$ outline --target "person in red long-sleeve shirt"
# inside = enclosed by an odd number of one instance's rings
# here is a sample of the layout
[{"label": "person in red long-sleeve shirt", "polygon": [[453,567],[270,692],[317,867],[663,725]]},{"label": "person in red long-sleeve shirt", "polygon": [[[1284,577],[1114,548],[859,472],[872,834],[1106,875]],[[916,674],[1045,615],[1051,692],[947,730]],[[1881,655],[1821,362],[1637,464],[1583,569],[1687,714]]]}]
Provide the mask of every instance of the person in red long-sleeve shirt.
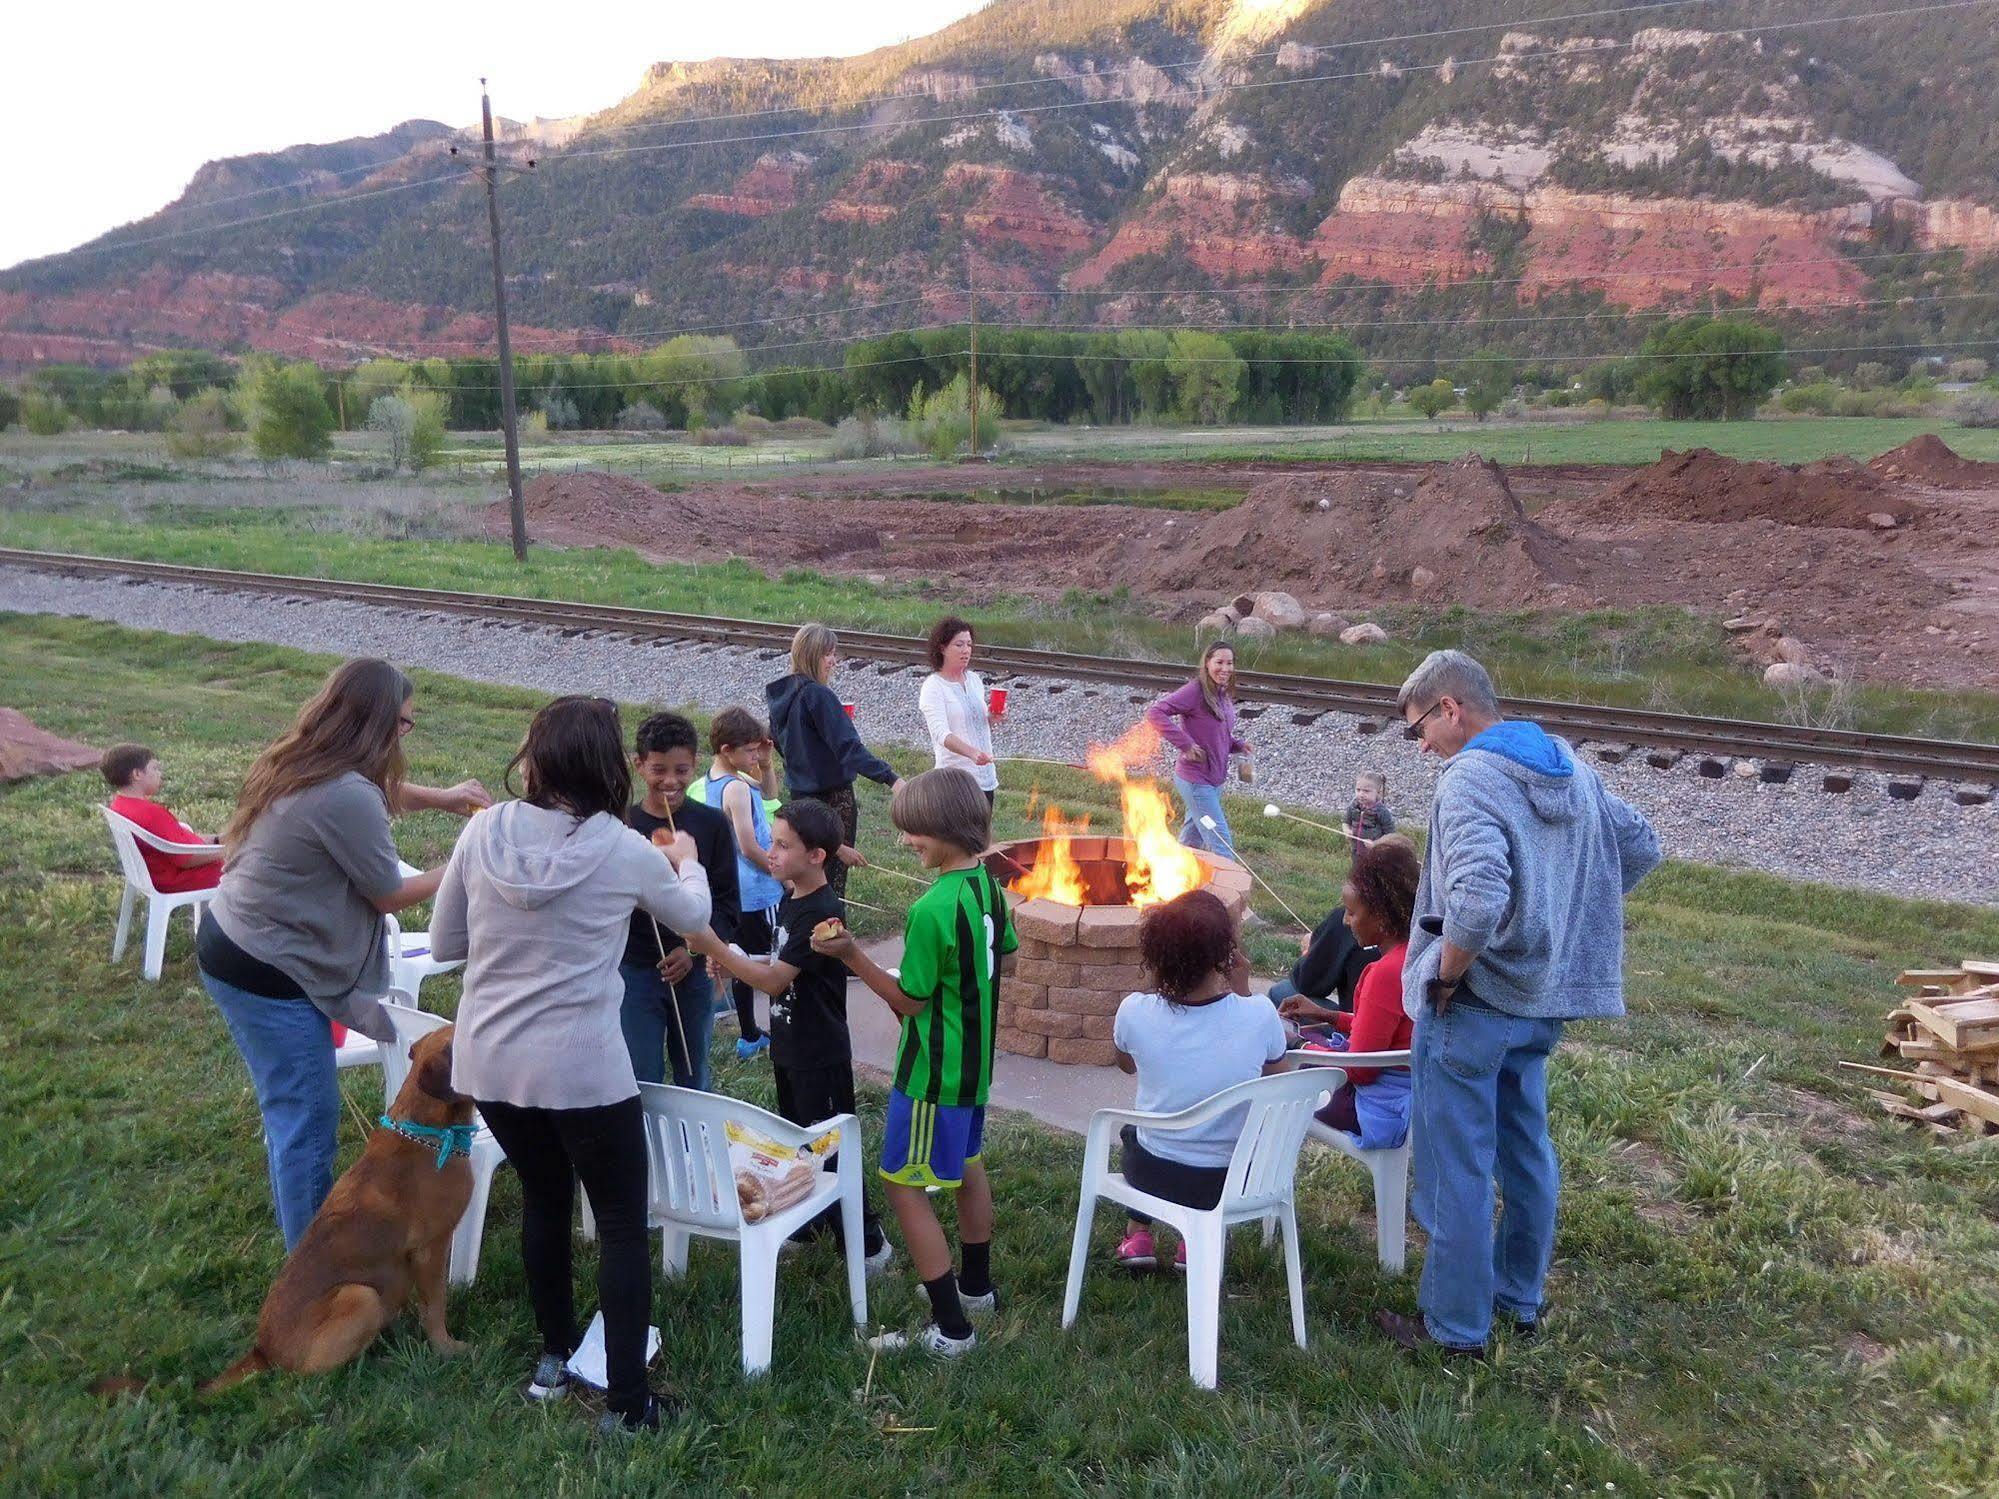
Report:
[{"label": "person in red long-sleeve shirt", "polygon": [[[1389,835],[1357,851],[1341,896],[1348,926],[1361,944],[1380,947],[1380,954],[1360,975],[1351,1014],[1330,1009],[1300,995],[1282,1001],[1280,1015],[1300,1023],[1327,1022],[1344,1038],[1340,1049],[1363,1053],[1408,1049],[1414,1028],[1403,1008],[1402,972],[1421,869],[1412,842],[1398,835]],[[1410,1093],[1406,1069],[1352,1068],[1318,1116],[1321,1121],[1359,1136],[1371,1149],[1379,1139],[1406,1135]]]},{"label": "person in red long-sleeve shirt", "polygon": [[181,844],[215,844],[211,849],[185,854],[168,854],[140,840],[139,849],[155,888],[163,894],[216,888],[221,879],[223,851],[219,844],[187,827],[156,799],[163,784],[163,769],[153,750],[138,744],[119,744],[106,751],[100,762],[101,773],[116,793],[109,804],[110,810],[163,841]]}]

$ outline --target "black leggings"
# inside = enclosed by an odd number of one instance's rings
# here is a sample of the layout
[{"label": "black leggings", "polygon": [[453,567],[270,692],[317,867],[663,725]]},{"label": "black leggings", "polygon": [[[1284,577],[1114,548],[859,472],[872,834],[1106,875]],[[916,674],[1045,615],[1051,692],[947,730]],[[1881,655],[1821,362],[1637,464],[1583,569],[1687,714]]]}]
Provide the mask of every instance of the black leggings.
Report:
[{"label": "black leggings", "polygon": [[[1127,1124],[1122,1129],[1121,1173],[1130,1185],[1153,1196],[1198,1209],[1210,1209],[1218,1205],[1228,1174],[1229,1166],[1199,1167],[1166,1159],[1149,1152],[1137,1138],[1136,1126]],[[1131,1221],[1149,1225],[1153,1220],[1147,1215],[1132,1210],[1129,1214]]]},{"label": "black leggings", "polygon": [[[736,933],[737,943],[745,953],[758,958],[772,956],[774,937],[773,910],[743,910],[740,915]],[[733,979],[731,986],[731,994],[742,1040],[754,1042],[762,1038],[763,1032],[756,1019],[753,987],[741,979]]]},{"label": "black leggings", "polygon": [[[852,782],[842,786],[816,793],[815,797],[834,811],[840,819],[843,843],[857,847],[858,827],[858,806]],[[828,884],[836,898],[844,902],[849,867],[837,857],[827,862],[825,871]]]},{"label": "black leggings", "polygon": [[572,1218],[575,1180],[580,1178],[594,1214],[599,1243],[598,1298],[604,1318],[609,1407],[621,1414],[639,1415],[646,1408],[645,1346],[651,1313],[651,1280],[647,1233],[648,1166],[641,1103],[637,1096],[615,1104],[567,1110],[522,1107],[481,1100],[478,1109],[519,1176],[523,1200],[522,1257],[530,1298],[545,1352],[567,1358],[577,1346],[572,1277]]}]

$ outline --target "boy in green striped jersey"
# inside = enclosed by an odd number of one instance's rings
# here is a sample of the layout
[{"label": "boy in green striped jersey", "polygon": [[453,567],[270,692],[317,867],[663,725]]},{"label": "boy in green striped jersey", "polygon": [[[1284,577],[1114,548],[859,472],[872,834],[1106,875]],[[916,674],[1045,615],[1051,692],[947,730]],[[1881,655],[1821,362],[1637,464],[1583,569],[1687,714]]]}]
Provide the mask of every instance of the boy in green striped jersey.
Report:
[{"label": "boy in green striped jersey", "polygon": [[[880,1170],[907,1246],[930,1299],[934,1322],[914,1338],[890,1332],[871,1341],[888,1351],[914,1347],[954,1358],[977,1345],[969,1314],[990,1312],[997,1304],[989,1263],[994,1208],[982,1156],[984,1114],[992,1072],[1001,959],[1019,945],[999,885],[978,859],[990,840],[990,809],[973,776],[959,768],[941,768],[907,779],[894,792],[890,816],[936,880],[909,910],[899,974],[892,976],[869,958],[846,932],[814,934],[813,948],[840,960],[902,1018]],[[961,1239],[962,1273],[953,1274],[950,1246],[927,1195],[929,1187],[955,1190]]]}]

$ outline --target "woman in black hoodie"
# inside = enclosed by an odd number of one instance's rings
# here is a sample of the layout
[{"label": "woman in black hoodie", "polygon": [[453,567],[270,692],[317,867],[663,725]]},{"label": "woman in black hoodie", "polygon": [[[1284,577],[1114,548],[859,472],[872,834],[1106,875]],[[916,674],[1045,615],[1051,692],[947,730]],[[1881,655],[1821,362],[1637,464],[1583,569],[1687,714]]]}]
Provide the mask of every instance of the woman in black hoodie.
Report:
[{"label": "woman in black hoodie", "polygon": [[814,798],[830,806],[840,817],[846,846],[826,874],[836,896],[844,899],[848,863],[857,860],[858,811],[854,793],[855,778],[862,775],[893,790],[900,779],[892,767],[865,747],[839,699],[827,684],[837,663],[837,636],[828,626],[809,622],[796,632],[791,649],[791,673],[766,686],[766,701],[772,734],[783,761],[788,798]]}]

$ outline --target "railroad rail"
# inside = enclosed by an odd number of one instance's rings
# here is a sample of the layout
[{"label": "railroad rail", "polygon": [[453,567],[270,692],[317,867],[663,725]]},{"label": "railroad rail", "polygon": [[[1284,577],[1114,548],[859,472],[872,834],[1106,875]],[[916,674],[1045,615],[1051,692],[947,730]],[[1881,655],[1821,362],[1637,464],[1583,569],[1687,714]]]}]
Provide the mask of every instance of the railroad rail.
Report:
[{"label": "railroad rail", "polygon": [[[216,589],[318,598],[487,619],[516,625],[788,651],[794,625],[628,607],[263,573],[34,550],[0,548],[0,564],[78,575],[112,575]],[[1579,743],[1793,765],[1862,768],[1899,776],[1999,786],[1999,746],[1843,730],[1822,729],[1547,700],[1505,698],[1506,713],[1533,719]],[[1147,691],[1167,691],[1186,680],[1185,665],[1018,647],[981,645],[981,667],[988,678],[1091,682]],[[1395,688],[1388,685],[1241,669],[1236,678],[1239,696],[1252,702],[1288,707],[1300,714],[1342,713],[1360,716],[1393,733]],[[925,666],[925,645],[918,639],[842,627],[840,633],[843,656],[905,666]]]}]

